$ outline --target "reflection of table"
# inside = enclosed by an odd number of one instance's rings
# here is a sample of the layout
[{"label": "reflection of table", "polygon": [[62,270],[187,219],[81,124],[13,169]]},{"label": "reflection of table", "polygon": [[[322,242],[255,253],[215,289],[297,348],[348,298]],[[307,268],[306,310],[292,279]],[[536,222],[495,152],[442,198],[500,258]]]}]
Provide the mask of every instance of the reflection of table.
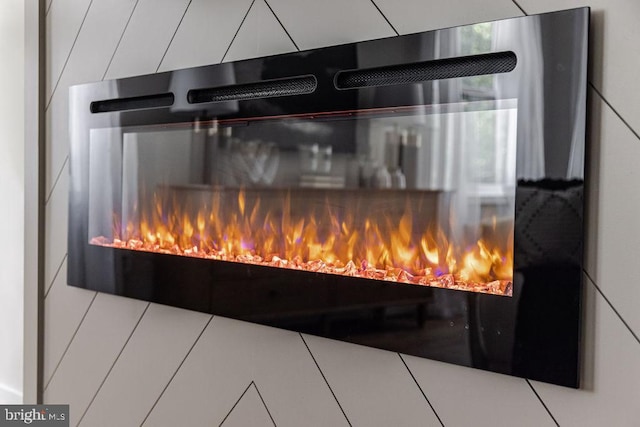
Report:
[{"label": "reflection of table", "polygon": [[447,291],[425,286],[412,285],[343,276],[203,259],[94,246],[90,246],[91,250],[101,254],[101,259],[113,257],[119,291],[122,295],[220,315],[237,319],[282,326],[291,321],[307,321],[317,324],[345,316],[360,315],[365,311],[369,318],[384,321],[397,307],[405,307],[412,311],[414,317],[413,328],[425,318],[423,306],[431,301],[435,292]]},{"label": "reflection of table", "polygon": [[355,278],[335,275],[257,266],[250,266],[256,269],[250,278],[237,277],[235,271],[244,267],[240,264],[222,262],[216,267],[217,272],[228,272],[229,281],[225,273],[212,287],[212,304],[221,306],[221,315],[240,316],[248,320],[263,321],[287,317],[297,317],[338,314],[356,310],[378,310],[378,315],[384,314],[384,307],[415,305],[426,303],[432,300],[431,288],[420,286]]},{"label": "reflection of table", "polygon": [[303,217],[311,214],[322,215],[330,208],[332,214],[337,215],[353,214],[355,224],[364,225],[365,216],[379,221],[388,218],[392,224],[397,224],[408,208],[413,217],[413,230],[420,235],[431,225],[437,224],[447,233],[449,213],[449,193],[440,191],[385,189],[317,188],[284,188],[262,187],[238,188],[201,185],[167,185],[157,187],[157,192],[161,195],[161,199],[175,200],[180,207],[192,206],[196,208],[211,205],[211,200],[215,197],[219,198],[220,205],[228,210],[236,206],[239,193],[243,192],[247,212],[259,201],[262,212],[268,211],[276,217],[282,215],[283,207],[288,205],[291,217]]},{"label": "reflection of table", "polygon": [[345,176],[320,175],[306,174],[300,176],[299,182],[299,186],[302,188],[331,189],[344,189],[345,185]]},{"label": "reflection of table", "polygon": [[[355,321],[366,328],[384,329],[386,323],[392,322],[399,316],[412,319],[409,324],[411,328],[422,328],[426,318],[426,305],[433,301],[433,295],[426,287],[388,283],[383,283],[380,287],[371,280],[369,284],[357,283],[361,280],[328,275],[321,285],[301,283],[289,276],[282,276],[272,281],[242,281],[242,284],[215,286],[213,297],[219,303],[224,300],[224,307],[230,311],[228,316],[290,329],[299,329],[302,324],[304,329],[316,329],[324,335],[331,335],[342,323]],[[247,301],[238,299],[238,286],[242,287],[243,298],[249,298],[251,309],[247,314]]]}]

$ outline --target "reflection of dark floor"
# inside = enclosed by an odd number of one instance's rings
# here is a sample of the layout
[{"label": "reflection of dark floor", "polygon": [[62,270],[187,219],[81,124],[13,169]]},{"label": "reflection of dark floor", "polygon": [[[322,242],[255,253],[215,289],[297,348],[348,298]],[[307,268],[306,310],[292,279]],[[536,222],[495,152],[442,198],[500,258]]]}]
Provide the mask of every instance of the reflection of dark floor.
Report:
[{"label": "reflection of dark floor", "polygon": [[394,328],[393,322],[383,331],[360,335],[350,340],[355,343],[372,346],[379,346],[385,348],[392,348],[398,352],[423,356],[438,360],[446,360],[451,363],[466,365],[470,364],[470,348],[464,339],[464,345],[460,338],[465,332],[465,320],[461,317],[457,319],[427,319],[422,328],[416,327],[414,322],[413,327],[402,327]]},{"label": "reflection of dark floor", "polygon": [[287,324],[273,325],[307,333],[390,350],[464,365],[470,365],[471,357],[465,318],[462,314],[448,319],[434,318],[425,318],[420,322],[419,308],[410,306],[381,309],[351,311],[344,313],[336,313],[290,320]]}]

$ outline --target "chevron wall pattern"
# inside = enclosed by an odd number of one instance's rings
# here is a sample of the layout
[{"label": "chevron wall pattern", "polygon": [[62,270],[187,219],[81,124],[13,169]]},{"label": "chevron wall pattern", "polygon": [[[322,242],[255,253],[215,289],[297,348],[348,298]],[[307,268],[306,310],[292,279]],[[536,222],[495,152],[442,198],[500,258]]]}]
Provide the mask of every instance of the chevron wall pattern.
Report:
[{"label": "chevron wall pattern", "polygon": [[[49,0],[46,13],[46,177],[44,403],[70,403],[72,426],[192,426],[211,425],[236,426],[555,426],[637,426],[640,420],[640,288],[634,268],[640,255],[640,167],[640,83],[636,70],[640,69],[640,5],[634,0],[354,0],[334,0]],[[592,60],[589,85],[590,181],[586,280],[584,388],[574,390],[227,319],[66,286],[66,253],[68,185],[68,86],[75,84],[295,51],[580,6],[592,6]]]}]

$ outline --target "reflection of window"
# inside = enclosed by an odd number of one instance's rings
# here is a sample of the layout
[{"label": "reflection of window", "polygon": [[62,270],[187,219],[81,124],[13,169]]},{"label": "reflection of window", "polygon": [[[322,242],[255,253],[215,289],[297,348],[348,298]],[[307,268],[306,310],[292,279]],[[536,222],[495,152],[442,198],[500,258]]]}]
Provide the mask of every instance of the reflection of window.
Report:
[{"label": "reflection of window", "polygon": [[[470,26],[466,26],[460,29],[459,40],[459,51],[461,56],[480,54],[490,52],[492,45],[492,27],[491,23],[483,23]],[[463,99],[471,100],[494,99],[493,75],[483,75],[463,79]]]},{"label": "reflection of window", "polygon": [[[466,150],[469,156],[466,179],[469,184],[473,183],[479,196],[484,197],[503,197],[515,184],[516,117],[516,109],[491,110],[478,111],[464,115],[462,126],[462,139],[467,145]],[[490,22],[460,28],[458,43],[461,56],[481,54],[492,51],[493,43],[493,27]],[[481,75],[462,79],[462,98],[469,101],[492,100],[497,99],[493,75]]]},{"label": "reflection of window", "polygon": [[469,112],[463,115],[462,132],[462,139],[465,143],[467,169],[465,174],[467,183],[474,185],[479,196],[494,197],[504,196],[515,184],[515,162],[517,109],[500,109]]}]

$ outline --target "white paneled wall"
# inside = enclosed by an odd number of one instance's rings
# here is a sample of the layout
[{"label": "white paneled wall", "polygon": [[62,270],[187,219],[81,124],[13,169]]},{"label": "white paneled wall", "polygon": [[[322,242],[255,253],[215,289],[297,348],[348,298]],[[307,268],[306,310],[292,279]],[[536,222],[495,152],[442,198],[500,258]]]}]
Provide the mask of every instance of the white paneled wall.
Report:
[{"label": "white paneled wall", "polygon": [[[75,19],[68,24],[65,19],[67,14],[55,14],[59,1],[53,2],[50,11],[49,32],[55,32],[58,27],[73,25],[79,28],[63,66],[53,71],[59,75],[48,78],[48,82],[57,81],[57,85],[53,87],[51,96],[46,113],[46,137],[52,144],[48,145],[46,152],[46,194],[50,194],[57,180],[61,175],[61,170],[66,161],[68,153],[68,86],[75,84],[99,80],[103,78],[136,3],[136,0],[112,0],[91,2],[88,10],[82,21]],[[51,51],[55,46],[48,43],[46,55],[54,58],[59,55]],[[85,3],[79,2],[79,8]]]},{"label": "white paneled wall", "polygon": [[285,53],[296,51],[296,47],[285,31],[272,11],[264,0],[256,0],[250,10],[240,28],[233,43],[230,47],[224,59],[225,62],[251,58],[255,57]]},{"label": "white paneled wall", "polygon": [[177,30],[173,39],[167,47],[166,54],[160,65],[159,71],[164,71],[195,66],[217,63],[222,60],[234,37],[253,3],[252,0],[238,0],[234,1],[216,0],[191,0],[181,23]]},{"label": "white paneled wall", "polygon": [[305,426],[342,426],[348,424],[340,405],[334,398],[330,389],[299,334],[219,317],[214,317],[174,378],[157,402],[146,421],[144,426],[164,426],[218,424],[225,418],[252,380],[264,399],[265,405],[278,425]]},{"label": "white paneled wall", "polygon": [[111,62],[105,74],[105,79],[114,79],[139,74],[147,74],[156,72],[165,53],[185,13],[190,2],[186,0],[139,0]]},{"label": "white paneled wall", "polygon": [[483,1],[469,0],[426,1],[422,0],[405,0],[400,3],[394,0],[374,0],[382,13],[387,17],[399,34],[406,34],[493,20],[524,15],[512,0],[488,0]]},{"label": "white paneled wall", "polygon": [[287,31],[298,48],[302,50],[391,36],[396,35],[392,28],[370,0],[352,0],[348,1],[334,0],[313,1],[309,0],[268,0],[268,3]]},{"label": "white paneled wall", "polygon": [[[517,0],[518,5],[510,0],[382,0],[326,1],[304,0],[119,0],[113,1],[53,0],[47,12],[47,143],[46,268],[44,401],[71,404],[71,425],[104,425],[117,407],[123,410],[108,425],[174,426],[179,425],[340,425],[555,426],[640,426],[640,291],[633,267],[640,255],[640,194],[638,190],[640,153],[640,84],[635,76],[640,65],[640,3],[635,0]],[[280,53],[520,15],[583,5],[592,5],[593,58],[590,87],[591,189],[589,196],[589,236],[587,260],[586,388],[573,390],[245,323],[67,287],[65,279],[68,129],[67,88],[72,84]]]},{"label": "white paneled wall", "polygon": [[[209,315],[153,304],[148,309],[118,358],[117,362],[102,385],[84,416],[89,426],[133,426],[141,425],[153,404],[169,382],[211,318]],[[114,406],[120,409],[113,413]],[[122,384],[128,384],[123,389]]]}]

